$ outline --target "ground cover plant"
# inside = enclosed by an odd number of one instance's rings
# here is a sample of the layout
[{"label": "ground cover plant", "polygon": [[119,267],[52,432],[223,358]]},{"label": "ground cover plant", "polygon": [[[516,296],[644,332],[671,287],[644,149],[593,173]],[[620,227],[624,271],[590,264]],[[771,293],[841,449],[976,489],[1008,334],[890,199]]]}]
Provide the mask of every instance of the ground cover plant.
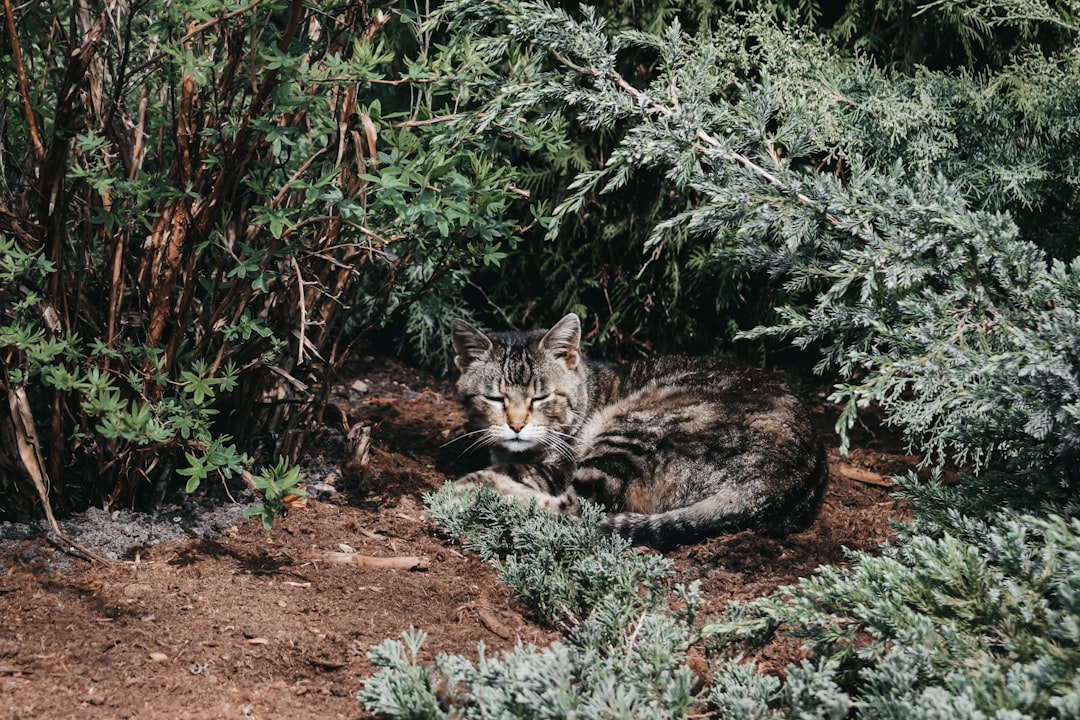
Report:
[{"label": "ground cover plant", "polygon": [[[373,648],[369,657],[382,671],[366,683],[359,696],[370,710],[392,717],[683,717],[709,712],[725,718],[810,717],[910,718],[965,717],[1076,717],[1080,706],[1080,607],[1077,590],[1080,556],[1080,521],[1059,517],[997,517],[983,522],[966,517],[934,534],[906,533],[886,553],[852,553],[850,567],[828,567],[771,597],[734,604],[723,617],[701,619],[698,586],[668,588],[659,581],[668,563],[655,556],[632,553],[620,541],[599,537],[591,525],[566,523],[504,502],[486,492],[463,512],[459,498],[444,490],[427,501],[435,519],[496,565],[504,582],[567,630],[562,641],[543,648],[530,645],[488,656],[480,649],[477,661],[443,652],[432,662],[419,659],[425,634],[415,630]],[[804,640],[812,653],[799,664],[787,666],[782,680],[744,662],[780,631]],[[688,661],[691,648],[702,641],[711,651],[707,683],[695,676]],[[569,533],[577,541],[559,544],[560,554],[543,552],[552,538],[566,539]]]}]

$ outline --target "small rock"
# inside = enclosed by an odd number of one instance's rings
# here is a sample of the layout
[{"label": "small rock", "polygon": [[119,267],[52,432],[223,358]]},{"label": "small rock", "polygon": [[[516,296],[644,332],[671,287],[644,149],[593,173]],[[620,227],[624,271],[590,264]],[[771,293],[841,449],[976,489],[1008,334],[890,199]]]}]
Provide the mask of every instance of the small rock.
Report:
[{"label": "small rock", "polygon": [[339,492],[335,486],[325,482],[315,482],[308,485],[306,489],[309,497],[315,500],[324,501],[330,499]]}]

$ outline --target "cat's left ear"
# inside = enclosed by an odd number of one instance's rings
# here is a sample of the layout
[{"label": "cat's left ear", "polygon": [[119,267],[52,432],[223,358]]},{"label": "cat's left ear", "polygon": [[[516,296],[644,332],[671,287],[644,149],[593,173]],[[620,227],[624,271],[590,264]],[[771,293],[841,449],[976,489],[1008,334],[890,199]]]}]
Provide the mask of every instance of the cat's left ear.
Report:
[{"label": "cat's left ear", "polygon": [[460,371],[464,372],[472,363],[486,355],[493,346],[491,340],[480,331],[466,321],[454,318],[451,322],[451,331],[452,341],[455,353],[454,362]]},{"label": "cat's left ear", "polygon": [[581,325],[579,317],[573,312],[564,317],[549,330],[540,341],[540,348],[550,352],[557,358],[561,358],[568,369],[574,369],[579,362],[580,354]]}]

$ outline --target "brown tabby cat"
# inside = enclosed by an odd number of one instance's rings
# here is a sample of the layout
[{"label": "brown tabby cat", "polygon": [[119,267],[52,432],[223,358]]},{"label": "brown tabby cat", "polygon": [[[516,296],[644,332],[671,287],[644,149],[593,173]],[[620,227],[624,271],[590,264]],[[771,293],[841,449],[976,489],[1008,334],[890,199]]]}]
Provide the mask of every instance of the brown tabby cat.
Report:
[{"label": "brown tabby cat", "polygon": [[579,496],[603,504],[610,514],[601,527],[639,544],[667,548],[746,528],[776,536],[805,529],[818,513],[827,480],[824,453],[803,407],[774,380],[754,369],[715,358],[663,357],[616,368],[587,360],[580,354],[580,318],[570,313],[548,331],[493,333],[487,336],[463,320],[454,320],[451,327],[456,367],[461,371],[455,387],[466,408],[479,445],[491,447],[491,467],[463,476],[457,486],[486,485],[504,494],[558,513],[575,513]]}]

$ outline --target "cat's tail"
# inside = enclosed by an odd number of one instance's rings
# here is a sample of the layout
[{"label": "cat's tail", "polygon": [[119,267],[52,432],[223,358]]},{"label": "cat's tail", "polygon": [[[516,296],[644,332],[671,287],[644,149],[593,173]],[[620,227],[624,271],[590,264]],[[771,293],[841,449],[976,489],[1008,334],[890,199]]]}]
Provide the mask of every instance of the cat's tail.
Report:
[{"label": "cat's tail", "polygon": [[661,550],[697,542],[715,536],[747,530],[773,537],[780,537],[805,530],[815,519],[821,507],[828,478],[824,468],[796,496],[777,503],[733,503],[730,497],[715,495],[688,506],[654,514],[624,513],[609,515],[599,526],[601,533],[621,535],[635,545],[645,545]]}]

